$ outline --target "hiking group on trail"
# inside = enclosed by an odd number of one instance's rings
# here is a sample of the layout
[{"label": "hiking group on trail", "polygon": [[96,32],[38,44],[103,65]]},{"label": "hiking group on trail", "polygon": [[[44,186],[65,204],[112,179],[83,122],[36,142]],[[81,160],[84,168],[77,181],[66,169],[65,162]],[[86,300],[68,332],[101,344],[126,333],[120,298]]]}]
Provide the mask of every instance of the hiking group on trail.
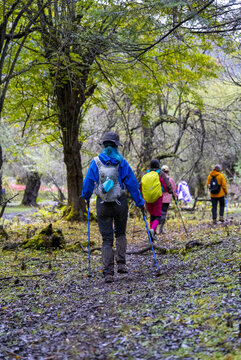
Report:
[{"label": "hiking group on trail", "polygon": [[[169,175],[169,168],[166,164],[161,167],[159,159],[151,159],[148,171],[142,176],[140,184],[139,184],[129,164],[122,156],[118,150],[118,146],[122,146],[118,134],[114,132],[106,132],[99,144],[103,147],[101,153],[92,160],[89,167],[83,183],[82,195],[87,202],[88,210],[88,222],[89,220],[89,210],[90,198],[94,192],[97,196],[96,208],[97,210],[97,218],[99,230],[102,237],[102,253],[103,275],[105,282],[109,283],[114,281],[114,268],[116,260],[118,273],[127,273],[126,258],[127,241],[126,236],[126,230],[128,214],[128,206],[127,191],[129,192],[136,205],[141,211],[146,224],[147,230],[154,256],[155,257],[154,249],[151,242],[156,241],[156,236],[158,225],[160,234],[164,233],[164,226],[169,206],[173,198],[179,211],[178,202],[183,200],[185,204],[192,199],[187,183],[183,178],[177,187],[174,181]],[[211,196],[213,224],[216,224],[217,212],[217,206],[218,202],[220,206],[220,215],[219,220],[224,222],[224,198],[227,194],[227,188],[225,179],[221,172],[221,165],[216,165],[209,175],[207,181]],[[150,214],[150,230],[146,222],[145,210]],[[116,239],[116,246],[115,255],[113,250],[114,236]]]}]

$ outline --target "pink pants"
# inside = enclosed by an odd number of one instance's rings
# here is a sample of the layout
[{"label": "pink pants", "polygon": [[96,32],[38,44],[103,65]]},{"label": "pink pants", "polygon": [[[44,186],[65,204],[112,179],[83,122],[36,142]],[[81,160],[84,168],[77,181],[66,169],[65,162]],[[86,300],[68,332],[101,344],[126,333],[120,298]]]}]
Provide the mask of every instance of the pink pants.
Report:
[{"label": "pink pants", "polygon": [[157,227],[159,223],[162,213],[162,204],[163,196],[161,196],[156,202],[152,203],[146,203],[146,205],[147,209],[151,216],[150,223],[150,228],[155,230],[153,231],[156,232]]}]

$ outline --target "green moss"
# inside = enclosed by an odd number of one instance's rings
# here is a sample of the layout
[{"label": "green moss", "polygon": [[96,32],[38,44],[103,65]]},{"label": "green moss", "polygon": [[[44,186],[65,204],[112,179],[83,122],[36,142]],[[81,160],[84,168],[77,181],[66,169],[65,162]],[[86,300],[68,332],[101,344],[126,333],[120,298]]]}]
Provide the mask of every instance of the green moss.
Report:
[{"label": "green moss", "polygon": [[73,244],[75,245],[67,246],[65,250],[69,252],[77,252],[81,250],[81,246],[80,248],[79,244]]},{"label": "green moss", "polygon": [[[68,246],[65,250],[70,252],[74,252],[83,251],[82,248],[83,247],[88,247],[88,241],[84,241],[86,242],[81,242],[82,247],[81,247],[79,242],[73,245]],[[96,244],[96,242],[94,241],[90,241],[90,246],[95,246]]]},{"label": "green moss", "polygon": [[65,247],[65,240],[61,229],[53,230],[52,225],[53,224],[49,224],[48,226],[41,230],[39,234],[33,236],[32,238],[23,240],[23,248],[29,248],[38,250],[43,249],[47,249],[51,248],[55,249],[60,248],[60,249]]},{"label": "green moss", "polygon": [[[88,241],[84,241],[86,242],[82,242],[82,246],[84,247],[88,247]],[[94,241],[90,241],[90,246],[95,246],[96,244],[96,242]]]},{"label": "green moss", "polygon": [[76,221],[80,219],[80,215],[79,212],[74,210],[72,206],[67,206],[63,208],[63,220],[70,221]]},{"label": "green moss", "polygon": [[48,236],[52,234],[53,232],[52,224],[50,223],[49,225],[40,231],[39,235],[48,235]]}]

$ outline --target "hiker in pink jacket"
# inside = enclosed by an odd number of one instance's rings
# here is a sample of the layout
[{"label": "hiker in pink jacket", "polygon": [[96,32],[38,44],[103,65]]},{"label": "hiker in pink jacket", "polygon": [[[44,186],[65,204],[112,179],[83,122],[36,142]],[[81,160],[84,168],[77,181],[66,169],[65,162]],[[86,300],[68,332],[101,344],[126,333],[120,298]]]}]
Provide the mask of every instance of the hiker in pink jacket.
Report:
[{"label": "hiker in pink jacket", "polygon": [[160,223],[159,233],[165,233],[164,229],[164,225],[166,220],[167,212],[170,204],[172,200],[172,196],[174,196],[176,200],[177,196],[176,189],[176,185],[174,181],[169,175],[169,168],[167,165],[163,165],[161,169],[164,173],[165,175],[168,179],[171,185],[172,189],[172,194],[168,193],[170,192],[165,192],[163,193],[162,206],[162,213]]}]

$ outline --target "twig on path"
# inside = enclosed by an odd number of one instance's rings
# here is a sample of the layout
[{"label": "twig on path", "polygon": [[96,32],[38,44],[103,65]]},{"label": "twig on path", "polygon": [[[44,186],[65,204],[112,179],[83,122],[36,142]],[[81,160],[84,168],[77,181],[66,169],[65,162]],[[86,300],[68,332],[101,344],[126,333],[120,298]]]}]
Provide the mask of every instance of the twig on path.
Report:
[{"label": "twig on path", "polygon": [[[161,247],[155,244],[153,244],[153,248],[162,254],[166,254],[185,253],[188,251],[193,251],[197,250],[197,246],[200,249],[206,248],[217,245],[223,242],[224,241],[220,240],[218,241],[217,241],[205,244],[201,243],[197,241],[191,241],[187,243],[186,243],[184,248],[171,248],[169,249]],[[142,254],[152,249],[150,245],[149,246],[142,248],[138,250],[130,250],[126,252],[129,255]]]},{"label": "twig on path", "polygon": [[9,349],[3,345],[3,350],[8,354],[12,356],[14,356],[15,359],[17,355],[15,352],[13,352]]},{"label": "twig on path", "polygon": [[43,276],[41,277],[46,277],[54,275],[58,273],[57,271],[53,271],[55,272],[47,273],[36,274],[28,275],[20,275],[12,276],[1,278],[0,277],[0,281],[8,280],[16,278],[28,278],[39,277]]},{"label": "twig on path", "polygon": [[[129,254],[127,255],[142,254],[150,250],[152,250],[151,246],[149,245],[146,247],[142,248],[138,250],[129,250],[125,253]],[[166,254],[169,250],[167,249],[154,244],[153,243],[153,248],[159,251],[163,254]]]},{"label": "twig on path", "polygon": [[[77,244],[78,243],[80,247],[84,253],[88,253],[88,250],[84,248],[84,247],[80,242],[75,243]],[[100,251],[103,249],[101,247],[98,247],[90,249],[90,251],[91,253],[95,251]]]}]

